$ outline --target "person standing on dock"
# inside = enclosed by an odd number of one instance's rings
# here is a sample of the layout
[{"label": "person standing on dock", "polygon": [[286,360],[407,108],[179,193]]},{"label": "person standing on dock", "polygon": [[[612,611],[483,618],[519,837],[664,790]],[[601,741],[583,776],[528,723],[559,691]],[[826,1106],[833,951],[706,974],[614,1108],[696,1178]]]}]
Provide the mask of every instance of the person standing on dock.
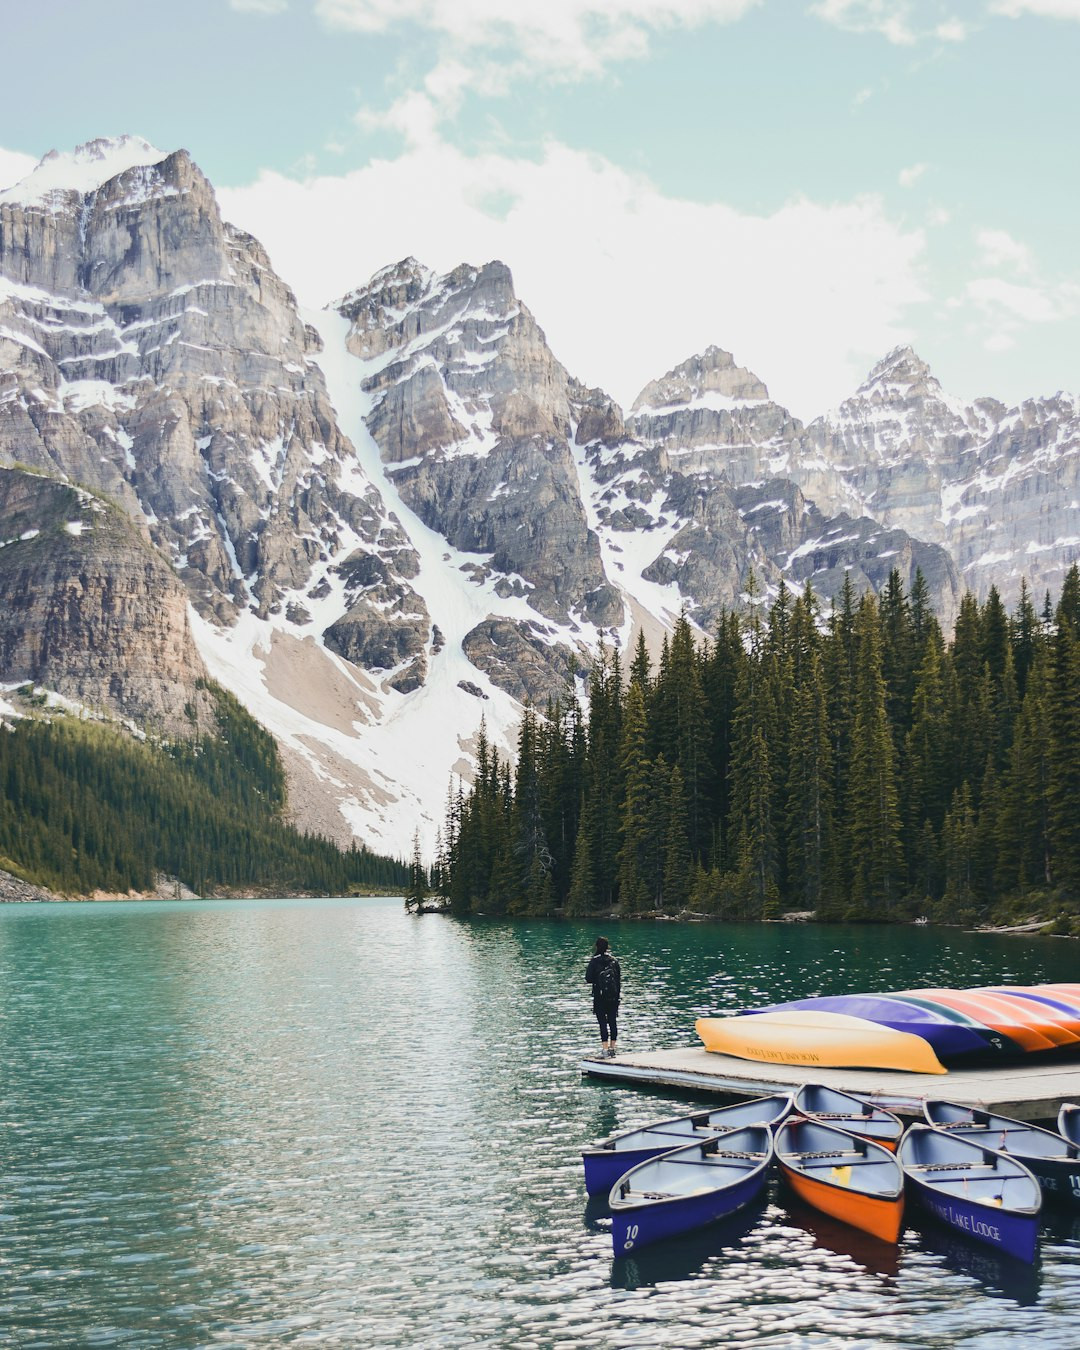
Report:
[{"label": "person standing on dock", "polygon": [[597,937],[594,952],[587,965],[584,978],[593,987],[593,1009],[598,1020],[604,1055],[608,1057],[616,1056],[617,1024],[617,1013],[621,996],[621,969],[619,963],[609,950],[610,945],[606,937]]}]

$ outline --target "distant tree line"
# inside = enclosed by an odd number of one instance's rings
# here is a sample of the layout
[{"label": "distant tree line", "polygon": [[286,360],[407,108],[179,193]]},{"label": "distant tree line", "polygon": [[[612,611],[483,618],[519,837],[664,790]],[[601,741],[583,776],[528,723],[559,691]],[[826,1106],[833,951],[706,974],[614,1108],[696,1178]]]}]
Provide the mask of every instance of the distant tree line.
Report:
[{"label": "distant tree line", "polygon": [[51,720],[28,718],[0,731],[0,867],[64,894],[153,890],[159,872],[178,879],[199,894],[251,887],[282,893],[342,894],[357,888],[403,889],[409,875],[406,864],[356,847],[344,851],[324,837],[296,830],[285,822],[286,780],[274,740],[223,688],[207,683],[216,705],[216,733],[164,745],[138,741],[108,725],[61,717]]},{"label": "distant tree line", "polygon": [[768,918],[784,910],[813,911],[824,920],[898,920],[918,915],[967,921],[1027,905],[1072,923],[1080,900],[1080,573],[1071,568],[1057,604],[1036,608],[1025,584],[1011,616],[993,588],[982,606],[966,594],[949,643],[931,610],[924,578],[918,573],[908,596],[895,570],[880,596],[857,597],[849,580],[825,617],[809,586],[796,597],[783,584],[767,606],[752,593],[745,611],[724,613],[711,640],[696,641],[685,615],[665,641],[655,671],[641,637],[625,672],[618,652],[602,651],[590,673],[585,708],[569,680],[566,697],[522,716],[513,771],[481,733],[474,787],[452,789],[431,884],[454,913],[591,915],[695,911],[742,919]]}]

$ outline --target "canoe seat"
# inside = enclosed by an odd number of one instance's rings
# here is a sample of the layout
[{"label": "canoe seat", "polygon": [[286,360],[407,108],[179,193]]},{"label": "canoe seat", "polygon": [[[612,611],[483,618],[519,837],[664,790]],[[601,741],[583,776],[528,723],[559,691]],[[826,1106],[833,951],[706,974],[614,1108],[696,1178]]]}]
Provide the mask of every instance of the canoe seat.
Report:
[{"label": "canoe seat", "polygon": [[812,1111],[812,1119],[819,1120],[841,1120],[848,1119],[853,1120],[868,1121],[872,1119],[870,1113],[866,1112],[860,1114],[849,1111],[839,1112],[828,1112]]},{"label": "canoe seat", "polygon": [[946,1162],[923,1164],[908,1164],[911,1170],[928,1172],[952,1170],[961,1173],[976,1169],[994,1170],[994,1164],[987,1162],[973,1163],[952,1161]]},{"label": "canoe seat", "polygon": [[805,1160],[819,1158],[837,1158],[844,1155],[835,1148],[822,1150],[814,1151],[784,1153],[780,1155],[785,1159]]}]

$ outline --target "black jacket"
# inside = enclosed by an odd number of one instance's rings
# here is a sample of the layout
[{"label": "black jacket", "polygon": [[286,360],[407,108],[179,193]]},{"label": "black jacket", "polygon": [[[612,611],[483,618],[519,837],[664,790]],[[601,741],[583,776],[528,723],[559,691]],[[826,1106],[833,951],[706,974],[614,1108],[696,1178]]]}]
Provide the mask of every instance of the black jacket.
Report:
[{"label": "black jacket", "polygon": [[[593,955],[585,970],[585,981],[593,985],[593,1003],[594,1011],[600,1009],[610,1010],[619,1006],[621,995],[621,970],[618,961],[608,952]],[[603,996],[597,986],[596,978],[600,968],[609,964],[614,967],[615,982],[615,993],[613,998]]]}]

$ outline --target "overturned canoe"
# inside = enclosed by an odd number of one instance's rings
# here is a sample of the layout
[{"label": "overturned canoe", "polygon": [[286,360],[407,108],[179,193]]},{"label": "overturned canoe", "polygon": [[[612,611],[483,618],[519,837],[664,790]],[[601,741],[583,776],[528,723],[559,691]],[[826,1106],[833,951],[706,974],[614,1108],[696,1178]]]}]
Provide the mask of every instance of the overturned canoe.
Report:
[{"label": "overturned canoe", "polygon": [[[1007,990],[996,992],[977,990],[926,989],[900,991],[900,997],[916,996],[962,1014],[1009,1039],[1027,1053],[1051,1050],[1063,1042],[1057,1028],[1045,1009],[1029,1000],[1024,1004],[1010,997]],[[1076,1037],[1065,1037],[1065,1043],[1073,1043]]]},{"label": "overturned canoe", "polygon": [[1023,1051],[1020,1046],[977,1020],[955,1010],[914,995],[868,993],[807,998],[745,1012],[758,1014],[793,1011],[808,1012],[826,1011],[855,1017],[919,1037],[928,1043],[941,1063],[989,1060],[1001,1056],[1021,1055]]},{"label": "overturned canoe", "polygon": [[815,1067],[876,1067],[939,1074],[947,1072],[927,1040],[859,1017],[833,1012],[796,1009],[762,1012],[722,1018],[701,1018],[696,1021],[696,1030],[707,1050],[749,1060]]},{"label": "overturned canoe", "polygon": [[791,1110],[790,1094],[777,1094],[736,1103],[728,1106],[655,1121],[611,1136],[582,1152],[587,1194],[592,1195],[607,1195],[616,1181],[630,1169],[663,1153],[748,1125],[778,1125]]},{"label": "overturned canoe", "polygon": [[904,1192],[903,1174],[893,1153],[879,1144],[814,1120],[792,1117],[778,1129],[775,1145],[776,1157],[786,1181],[802,1200],[825,1213],[888,1242],[897,1242],[903,1218]]},{"label": "overturned canoe", "polygon": [[[773,1059],[777,1062],[905,1068],[891,1056],[901,1053],[902,1042],[882,1041],[879,1047],[863,1033],[858,1043],[890,1057],[881,1059],[849,1058],[842,1061],[832,1057],[814,1059],[807,1053],[816,1038],[809,1031],[808,1017],[846,1017],[925,1042],[940,1066],[922,1068],[922,1072],[941,1072],[943,1066],[1020,1058],[1028,1054],[1080,1050],[1080,985],[1061,984],[1032,986],[1001,986],[970,989],[917,988],[894,992],[825,995],[743,1010],[739,1017],[767,1017],[780,1026],[780,1018],[791,1018],[794,1026],[806,1029],[791,1042],[796,1056],[783,1059],[778,1051],[780,1038],[773,1033],[746,1040],[765,1044],[769,1054],[744,1057]],[[737,1032],[729,1028],[724,1034],[730,1040]]]},{"label": "overturned canoe", "polygon": [[767,1126],[753,1125],[675,1149],[632,1168],[616,1182],[609,1195],[614,1253],[619,1255],[709,1224],[747,1205],[763,1191],[773,1157],[773,1136]]},{"label": "overturned canoe", "polygon": [[933,1216],[968,1237],[1028,1262],[1035,1260],[1041,1193],[1038,1183],[1025,1165],[1018,1159],[928,1126],[914,1125],[904,1134],[897,1155],[914,1197]]}]

